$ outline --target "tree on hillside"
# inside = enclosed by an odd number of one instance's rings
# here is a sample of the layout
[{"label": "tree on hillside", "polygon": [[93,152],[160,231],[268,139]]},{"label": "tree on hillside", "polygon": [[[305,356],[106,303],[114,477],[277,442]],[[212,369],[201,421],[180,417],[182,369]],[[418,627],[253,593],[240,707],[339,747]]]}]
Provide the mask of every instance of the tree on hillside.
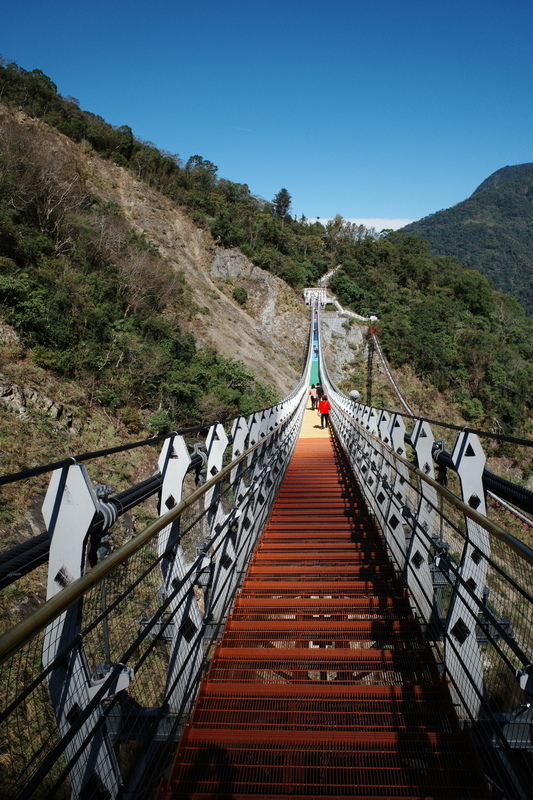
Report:
[{"label": "tree on hillside", "polygon": [[283,187],[275,196],[272,202],[274,214],[281,219],[283,224],[284,219],[289,214],[292,199],[288,191]]},{"label": "tree on hillside", "polygon": [[216,174],[219,168],[208,160],[204,159],[198,155],[194,155],[189,158],[186,164],[185,169],[189,176],[189,182],[192,187],[206,191],[210,190],[215,186],[217,179]]}]

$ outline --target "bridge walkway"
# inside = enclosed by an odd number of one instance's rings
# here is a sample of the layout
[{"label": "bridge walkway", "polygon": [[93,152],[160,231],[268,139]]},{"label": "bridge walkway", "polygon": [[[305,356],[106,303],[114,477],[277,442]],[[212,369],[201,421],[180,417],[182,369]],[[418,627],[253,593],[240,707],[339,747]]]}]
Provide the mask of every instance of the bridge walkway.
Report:
[{"label": "bridge walkway", "polygon": [[180,745],[168,782],[160,787],[157,800],[216,798],[315,798],[484,798],[488,794],[472,745],[458,725],[451,699],[387,556],[386,550],[365,508],[353,476],[329,430],[321,430],[316,412],[307,411],[298,444],[267,526],[257,548]]}]

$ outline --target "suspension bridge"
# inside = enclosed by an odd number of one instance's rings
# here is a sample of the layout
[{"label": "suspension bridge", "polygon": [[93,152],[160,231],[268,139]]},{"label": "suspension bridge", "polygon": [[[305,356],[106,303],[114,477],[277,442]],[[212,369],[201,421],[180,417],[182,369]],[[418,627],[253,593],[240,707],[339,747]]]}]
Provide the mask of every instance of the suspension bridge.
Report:
[{"label": "suspension bridge", "polygon": [[[0,773],[4,798],[133,799],[278,798],[415,798],[528,800],[533,782],[533,643],[532,550],[493,521],[486,500],[490,492],[528,524],[533,510],[532,494],[490,473],[478,433],[450,428],[455,442],[449,453],[429,420],[366,406],[343,395],[330,378],[320,344],[318,309],[313,309],[306,363],[298,386],[283,402],[255,414],[127,446],[161,448],[153,477],[118,494],[96,480],[97,464],[122,448],[83,455],[0,479],[2,485],[50,471],[50,485],[42,508],[47,531],[0,556],[0,587],[5,591],[37,566],[48,563],[47,601],[0,637]],[[160,517],[134,536],[117,534],[116,522],[128,512],[156,496]],[[316,412],[308,409],[308,386],[320,380],[331,402],[330,428],[322,429]]]}]

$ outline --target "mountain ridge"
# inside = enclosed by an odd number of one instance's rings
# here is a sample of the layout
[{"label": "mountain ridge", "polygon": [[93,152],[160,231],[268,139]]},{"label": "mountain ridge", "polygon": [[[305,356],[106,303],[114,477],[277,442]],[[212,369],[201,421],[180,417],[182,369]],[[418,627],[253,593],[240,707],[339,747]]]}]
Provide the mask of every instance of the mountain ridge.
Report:
[{"label": "mountain ridge", "polygon": [[458,258],[465,266],[476,269],[491,279],[495,289],[512,295],[523,305],[529,315],[533,314],[533,163],[501,168],[495,172],[479,185],[470,197],[448,209],[444,209],[406,226],[401,231],[419,236],[429,242],[433,253]]},{"label": "mountain ridge", "polygon": [[526,172],[533,170],[533,163],[526,163],[512,166],[506,166],[495,171],[475,189],[471,196],[472,197],[478,193],[487,189],[493,188]]}]

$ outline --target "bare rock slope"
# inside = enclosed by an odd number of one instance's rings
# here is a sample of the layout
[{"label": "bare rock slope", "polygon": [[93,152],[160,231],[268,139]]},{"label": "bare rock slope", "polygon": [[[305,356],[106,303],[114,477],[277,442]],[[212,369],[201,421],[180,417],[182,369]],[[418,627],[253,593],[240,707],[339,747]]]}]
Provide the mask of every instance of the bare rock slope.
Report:
[{"label": "bare rock slope", "polygon": [[[193,334],[199,346],[212,346],[221,354],[241,361],[252,370],[257,378],[274,385],[280,396],[285,396],[296,384],[300,375],[308,333],[309,318],[302,296],[273,275],[255,266],[239,250],[226,250],[217,246],[210,233],[197,227],[183,208],[136,179],[132,172],[98,156],[87,143],[77,144],[50,126],[21,112],[13,113],[0,103],[0,122],[36,134],[30,141],[39,143],[40,158],[49,164],[49,169],[66,180],[81,182],[92,195],[117,205],[132,229],[145,236],[172,268],[182,275],[186,285],[187,304],[178,314],[177,322],[182,330]],[[247,290],[248,300],[243,308],[231,296],[236,285]]]},{"label": "bare rock slope", "polygon": [[[218,248],[209,233],[196,227],[185,211],[173,204],[170,200],[137,181],[130,172],[90,153],[86,165],[91,191],[104,199],[118,204],[131,226],[148,238],[175,269],[182,272],[197,310],[179,321],[181,327],[193,333],[199,345],[213,347],[223,355],[240,360],[254,371],[257,378],[272,383],[283,397],[296,385],[300,375],[308,334],[309,316],[302,297],[280,279],[254,265],[239,250]],[[235,285],[245,288],[249,297],[244,308],[231,298]]]}]

